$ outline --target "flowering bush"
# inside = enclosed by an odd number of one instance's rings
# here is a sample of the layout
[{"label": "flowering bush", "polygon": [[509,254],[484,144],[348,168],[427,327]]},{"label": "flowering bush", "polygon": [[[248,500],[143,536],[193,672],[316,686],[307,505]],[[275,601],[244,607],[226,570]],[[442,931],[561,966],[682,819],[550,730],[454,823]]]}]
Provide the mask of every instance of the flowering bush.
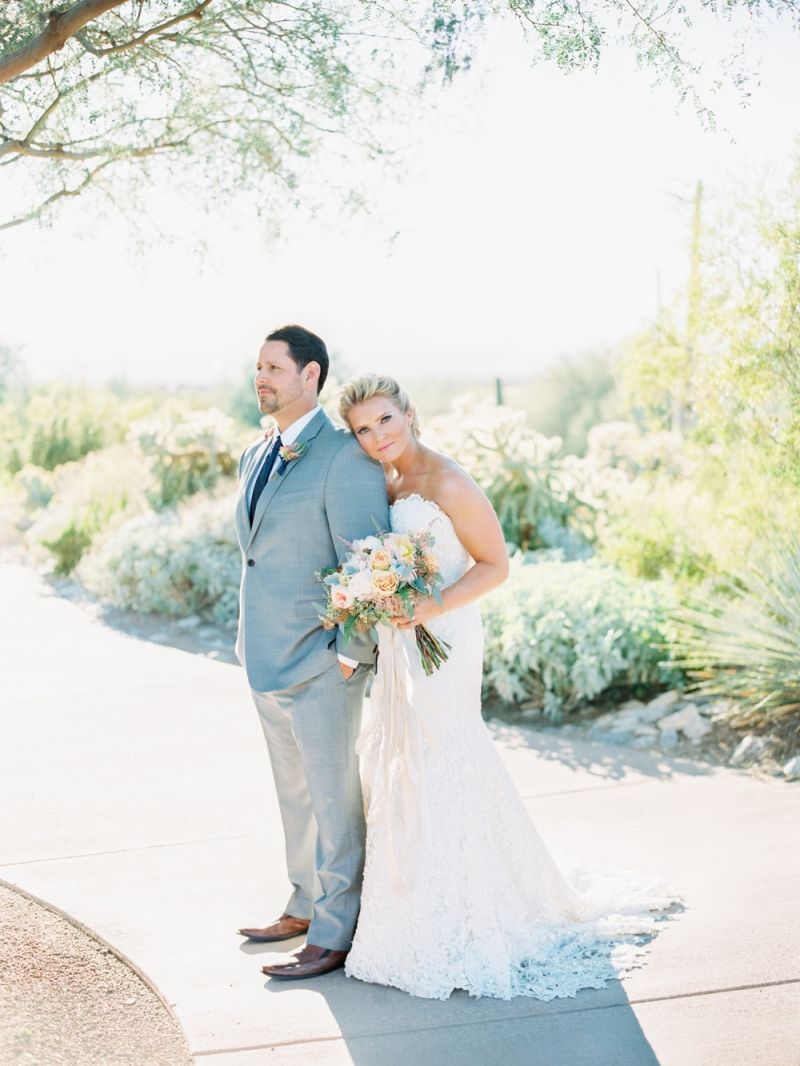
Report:
[{"label": "flowering bush", "polygon": [[27,463],[13,478],[16,487],[21,490],[24,503],[28,509],[33,510],[47,506],[53,497],[54,490],[52,474],[40,467]]},{"label": "flowering bush", "polygon": [[62,384],[49,384],[24,393],[15,403],[0,405],[0,464],[11,473],[15,473],[28,463],[52,471],[61,464],[78,460],[89,453],[120,441],[124,434],[124,418],[119,399],[109,391]]},{"label": "flowering bush", "polygon": [[719,540],[724,518],[716,509],[712,498],[690,480],[675,481],[660,477],[651,480],[640,477],[624,485],[613,497],[609,497],[601,512],[597,526],[598,549],[604,558],[633,576],[651,580],[667,574],[681,581],[696,582],[714,571],[714,539]]},{"label": "flowering bush", "polygon": [[243,444],[240,431],[232,419],[215,408],[204,410],[168,413],[133,423],[127,437],[149,461],[153,484],[148,494],[152,505],[158,509],[172,506],[196,492],[212,490],[221,477],[229,477],[235,474]]},{"label": "flowering bush", "polygon": [[572,465],[559,458],[562,443],[560,437],[548,438],[525,426],[526,413],[522,410],[462,397],[455,401],[452,410],[432,421],[430,438],[434,446],[451,455],[468,471],[488,496],[497,513],[507,541],[524,549],[560,547],[572,557],[587,553],[593,534],[594,509],[591,500],[581,492],[581,481],[574,476]]},{"label": "flowering bush", "polygon": [[620,469],[630,478],[649,472],[662,471],[673,477],[684,475],[691,471],[692,465],[685,451],[683,439],[676,433],[666,430],[644,433],[632,422],[618,421],[598,424],[589,430],[587,436],[587,458],[595,467]]},{"label": "flowering bush", "polygon": [[555,720],[583,701],[593,700],[608,690],[637,689],[672,682],[675,671],[668,665],[662,666],[671,600],[669,586],[632,581],[615,569],[595,560],[566,562],[553,560],[550,552],[546,561],[527,565],[521,555],[512,556],[510,579],[482,601],[486,641],[484,668],[485,689],[507,701],[540,700],[547,715]]},{"label": "flowering bush", "polygon": [[78,575],[88,588],[115,605],[142,612],[175,615],[202,614],[224,625],[237,617],[240,552],[235,539],[233,523],[234,501],[227,495],[220,498],[200,498],[187,502],[176,510],[160,513],[151,512],[126,522],[100,546],[88,554],[79,567]]},{"label": "flowering bush", "polygon": [[31,506],[38,501],[41,505],[27,531],[25,539],[29,547],[44,546],[54,559],[56,573],[63,575],[70,573],[101,531],[147,508],[145,493],[148,475],[139,458],[123,445],[113,447],[90,453],[81,460],[60,465],[49,475],[39,478],[34,467],[26,467],[15,478],[26,490]]}]

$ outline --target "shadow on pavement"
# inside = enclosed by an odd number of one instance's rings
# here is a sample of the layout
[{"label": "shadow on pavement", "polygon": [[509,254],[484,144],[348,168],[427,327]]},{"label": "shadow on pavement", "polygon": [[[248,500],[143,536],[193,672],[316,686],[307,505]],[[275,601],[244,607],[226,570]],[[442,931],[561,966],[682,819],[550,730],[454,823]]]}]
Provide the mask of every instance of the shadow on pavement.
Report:
[{"label": "shadow on pavement", "polygon": [[340,972],[304,982],[267,981],[264,988],[278,999],[275,1009],[280,1010],[280,995],[294,987],[322,996],[336,1021],[353,1066],[404,1066],[421,1061],[430,1066],[490,1066],[501,1057],[502,1066],[658,1066],[658,1061],[618,981],[601,990],[585,990],[573,998],[544,1002],[522,996],[509,1001],[486,998],[477,999],[456,991],[447,1001],[421,999],[399,991],[346,977]]},{"label": "shadow on pavement", "polygon": [[554,729],[543,729],[516,726],[493,719],[488,725],[492,737],[508,749],[527,749],[535,752],[543,759],[560,763],[571,768],[583,770],[593,776],[609,780],[623,780],[631,771],[656,779],[669,779],[679,775],[692,777],[707,776],[718,771],[718,766],[687,757],[668,756],[656,751],[638,750]]}]

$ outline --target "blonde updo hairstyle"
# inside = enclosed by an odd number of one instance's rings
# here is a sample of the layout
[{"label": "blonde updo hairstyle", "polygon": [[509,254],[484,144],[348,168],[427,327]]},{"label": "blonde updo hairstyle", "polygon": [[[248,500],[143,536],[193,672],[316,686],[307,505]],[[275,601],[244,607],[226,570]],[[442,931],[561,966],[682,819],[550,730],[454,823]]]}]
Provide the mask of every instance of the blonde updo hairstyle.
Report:
[{"label": "blonde updo hairstyle", "polygon": [[400,410],[404,413],[412,412],[410,428],[414,436],[418,438],[420,434],[419,420],[409,396],[396,380],[388,376],[368,373],[352,379],[342,386],[339,399],[339,414],[345,425],[349,426],[348,414],[352,408],[376,396],[384,396]]}]

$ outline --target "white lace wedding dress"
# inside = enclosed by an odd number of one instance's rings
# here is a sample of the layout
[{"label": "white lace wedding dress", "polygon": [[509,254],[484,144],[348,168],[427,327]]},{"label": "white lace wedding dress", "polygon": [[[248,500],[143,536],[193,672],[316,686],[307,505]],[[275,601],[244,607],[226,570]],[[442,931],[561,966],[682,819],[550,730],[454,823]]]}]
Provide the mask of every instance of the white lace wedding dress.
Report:
[{"label": "white lace wedding dress", "polygon": [[[629,871],[591,865],[558,866],[534,826],[480,716],[483,634],[479,606],[475,602],[436,617],[428,628],[451,645],[448,661],[428,678],[422,669],[412,632],[380,627],[378,667],[366,720],[358,744],[367,813],[367,847],[360,917],[345,968],[348,976],[395,987],[421,997],[447,999],[453,990],[506,999],[522,994],[543,1000],[574,996],[582,988],[600,988],[639,964],[664,910],[681,897],[657,879]],[[455,583],[472,563],[449,518],[433,501],[414,495],[397,500],[391,508],[392,529],[406,533],[430,526],[445,585]]]}]

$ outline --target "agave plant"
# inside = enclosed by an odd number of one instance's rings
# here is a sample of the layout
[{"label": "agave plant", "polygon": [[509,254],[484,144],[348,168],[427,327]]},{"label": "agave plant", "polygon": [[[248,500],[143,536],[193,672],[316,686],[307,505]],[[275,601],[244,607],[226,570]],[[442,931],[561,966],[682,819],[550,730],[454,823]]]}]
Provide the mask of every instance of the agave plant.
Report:
[{"label": "agave plant", "polygon": [[681,634],[677,646],[678,664],[697,682],[697,691],[729,698],[736,702],[729,716],[736,725],[754,724],[763,719],[781,718],[800,713],[800,541],[775,543],[758,564],[733,577],[734,594],[728,599],[718,598],[708,605],[695,604],[676,612],[676,618]]}]

